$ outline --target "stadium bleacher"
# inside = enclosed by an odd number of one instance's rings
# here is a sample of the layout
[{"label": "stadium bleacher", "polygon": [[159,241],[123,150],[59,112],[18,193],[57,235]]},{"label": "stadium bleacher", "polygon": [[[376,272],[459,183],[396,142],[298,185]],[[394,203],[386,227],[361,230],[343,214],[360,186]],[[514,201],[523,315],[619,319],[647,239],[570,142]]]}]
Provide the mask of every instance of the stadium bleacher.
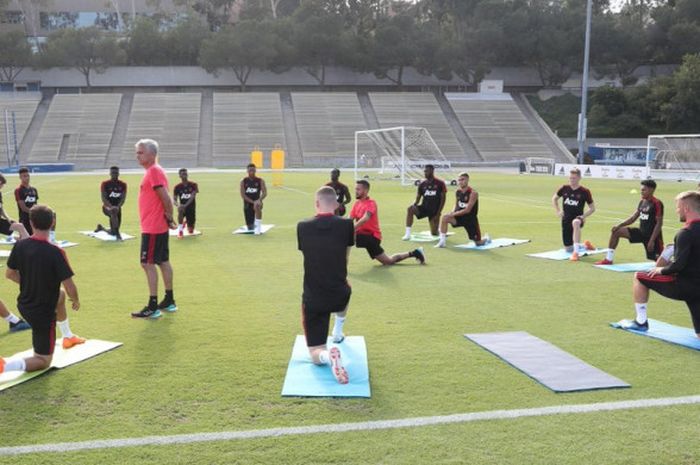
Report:
[{"label": "stadium bleacher", "polygon": [[432,93],[380,93],[374,92],[369,94],[372,105],[382,128],[401,126],[410,126],[426,128],[442,152],[448,160],[463,160],[465,156],[462,149],[435,98]]},{"label": "stadium bleacher", "polygon": [[201,93],[139,93],[135,94],[122,155],[121,166],[137,166],[134,154],[134,143],[140,139],[145,138],[155,139],[160,144],[159,157],[159,163],[165,167],[175,168],[180,167],[193,167],[198,165],[199,126],[200,122]]},{"label": "stadium bleacher", "polygon": [[498,161],[521,160],[527,157],[536,157],[557,158],[546,145],[515,103],[507,96],[500,95],[498,99],[491,99],[477,96],[467,99],[448,98],[460,122],[481,154],[485,161]]},{"label": "stadium bleacher", "polygon": [[0,94],[0,142],[5,149],[7,143],[6,136],[7,132],[6,125],[5,110],[7,114],[8,127],[10,131],[10,141],[12,144],[12,116],[14,112],[15,127],[18,147],[22,141],[36,110],[41,98],[40,94],[36,93],[25,93],[21,94],[13,94],[9,97]]},{"label": "stadium bleacher", "polygon": [[35,163],[70,162],[81,168],[101,167],[107,154],[121,100],[121,94],[60,94],[54,96],[43,125],[30,153],[27,162]]},{"label": "stadium bleacher", "polygon": [[285,141],[279,93],[220,93],[214,92],[213,124],[213,165],[232,167],[246,165],[249,161],[251,152],[256,146],[268,154],[270,150],[279,144],[284,146]]},{"label": "stadium bleacher", "polygon": [[292,94],[298,132],[303,152],[304,162],[307,165],[329,166],[329,164],[335,164],[334,160],[351,160],[354,156],[354,135],[355,131],[367,129],[358,98],[355,92],[306,92]]}]

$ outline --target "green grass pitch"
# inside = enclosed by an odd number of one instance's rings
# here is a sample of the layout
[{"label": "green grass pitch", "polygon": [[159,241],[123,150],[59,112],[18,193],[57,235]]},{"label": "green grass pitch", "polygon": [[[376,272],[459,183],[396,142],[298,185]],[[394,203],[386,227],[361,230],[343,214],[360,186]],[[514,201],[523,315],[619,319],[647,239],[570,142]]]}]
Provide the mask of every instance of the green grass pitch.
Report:
[{"label": "green grass pitch", "polygon": [[[179,311],[155,321],[132,320],[128,313],[144,306],[148,290],[138,262],[139,240],[107,244],[76,233],[108,220],[100,212],[99,183],[107,175],[33,176],[40,198],[58,211],[58,238],[81,243],[67,251],[81,296],[82,310],[70,313],[72,329],[81,336],[124,342],[123,348],[0,393],[0,446],[4,446],[367,421],[505,409],[693,395],[699,394],[700,356],[694,351],[610,329],[607,322],[632,317],[631,275],[603,271],[590,266],[600,255],[574,263],[533,259],[524,254],[560,248],[560,229],[549,199],[566,178],[472,173],[472,186],[479,191],[481,229],[494,237],[527,238],[528,244],[486,252],[426,248],[427,266],[418,266],[411,260],[386,269],[369,260],[364,250],[352,250],[348,275],[354,290],[345,333],[366,337],[373,398],[366,400],[281,398],[280,393],[295,334],[301,334],[300,309],[302,258],[296,247],[295,223],[313,214],[312,192],[326,180],[327,173],[284,173],[284,188],[273,188],[271,175],[263,173],[270,187],[263,220],[277,226],[263,237],[231,235],[244,222],[237,185],[243,173],[190,173],[199,186],[197,225],[204,235],[170,243]],[[700,405],[690,406],[487,421],[457,425],[235,441],[161,447],[155,446],[0,458],[0,464],[98,463],[269,464],[479,463],[488,464],[700,464]],[[462,333],[525,330],[630,383],[633,388],[557,395],[464,338]],[[639,199],[637,181],[583,180],[592,190],[598,210],[585,224],[584,238],[605,247],[611,225],[632,213]],[[391,254],[412,247],[402,240],[406,207],[416,198],[414,188],[377,180],[369,194],[378,201],[384,248]],[[661,181],[657,193],[666,206],[665,239],[669,243],[679,225],[672,197],[694,185]],[[691,325],[686,306],[654,296],[650,303],[650,317],[687,327]],[[140,173],[121,176],[129,185],[122,232],[138,234],[136,200]],[[0,355],[7,356],[31,346],[29,333],[9,334],[0,333]],[[622,241],[615,259],[620,263],[643,261],[643,248]],[[13,308],[16,285],[2,279],[0,295]],[[447,244],[466,243],[463,230],[455,230]],[[7,212],[16,215],[9,187],[5,192]],[[425,220],[416,222],[414,232],[428,229]],[[450,187],[447,209],[453,206],[454,187]]]}]

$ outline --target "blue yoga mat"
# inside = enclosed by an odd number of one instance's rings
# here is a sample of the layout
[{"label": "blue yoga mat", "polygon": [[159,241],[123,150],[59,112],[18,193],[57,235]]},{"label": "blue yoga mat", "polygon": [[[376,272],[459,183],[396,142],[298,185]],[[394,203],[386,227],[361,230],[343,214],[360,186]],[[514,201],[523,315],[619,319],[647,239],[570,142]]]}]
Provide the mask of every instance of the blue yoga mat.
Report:
[{"label": "blue yoga mat", "polygon": [[331,372],[329,366],[319,366],[312,364],[304,335],[297,335],[282,390],[282,396],[321,397],[371,397],[366,347],[364,337],[360,336],[348,336],[341,344],[332,344],[329,337],[328,346],[337,346],[341,352],[342,360],[349,377],[349,383],[344,385],[338,383]]},{"label": "blue yoga mat", "polygon": [[465,334],[466,337],[541,384],[556,392],[570,392],[614,388],[627,388],[629,384],[590,365],[553,345],[526,332],[512,332],[489,333],[475,334]]},{"label": "blue yoga mat", "polygon": [[[572,254],[571,252],[568,252],[564,249],[558,249],[560,250],[531,254],[526,255],[528,256],[538,258],[548,259],[553,260],[569,260]],[[597,249],[583,252],[579,252],[579,257],[581,257],[598,254],[605,253],[609,250],[606,248],[604,249]]]},{"label": "blue yoga mat", "polygon": [[466,243],[453,246],[456,248],[470,250],[488,250],[498,248],[511,246],[530,242],[529,240],[523,239],[501,238],[497,238],[492,240],[489,244],[478,246],[473,242]]},{"label": "blue yoga mat", "polygon": [[610,323],[611,326],[628,332],[661,340],[692,349],[700,351],[700,340],[692,329],[677,326],[657,320],[649,319],[649,331],[640,331],[622,328],[621,325],[622,321],[615,323]]},{"label": "blue yoga mat", "polygon": [[628,272],[649,271],[655,266],[654,262],[648,261],[650,262],[628,263],[623,264],[603,265],[593,265],[597,268],[617,272]]}]

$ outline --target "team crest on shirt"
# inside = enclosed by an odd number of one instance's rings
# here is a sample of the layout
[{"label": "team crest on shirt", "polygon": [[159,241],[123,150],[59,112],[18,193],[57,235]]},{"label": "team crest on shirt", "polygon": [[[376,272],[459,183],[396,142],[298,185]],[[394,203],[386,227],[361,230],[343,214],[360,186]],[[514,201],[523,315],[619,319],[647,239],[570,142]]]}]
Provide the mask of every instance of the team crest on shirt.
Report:
[{"label": "team crest on shirt", "polygon": [[458,207],[461,208],[466,208],[468,204],[465,202],[459,201],[458,203]]}]

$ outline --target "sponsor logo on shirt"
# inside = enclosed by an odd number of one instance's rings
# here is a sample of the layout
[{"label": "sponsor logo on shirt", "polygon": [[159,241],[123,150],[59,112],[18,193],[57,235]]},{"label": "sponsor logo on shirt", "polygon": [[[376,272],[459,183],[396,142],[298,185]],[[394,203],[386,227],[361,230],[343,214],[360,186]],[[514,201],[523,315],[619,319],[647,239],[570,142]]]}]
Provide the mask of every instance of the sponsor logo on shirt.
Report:
[{"label": "sponsor logo on shirt", "polygon": [[245,191],[245,193],[249,194],[253,194],[258,192],[258,189],[256,188],[251,187],[247,187]]},{"label": "sponsor logo on shirt", "polygon": [[424,194],[424,196],[436,196],[437,194],[437,190],[426,190]]},{"label": "sponsor logo on shirt", "polygon": [[122,194],[119,192],[110,192],[109,196],[107,197],[112,198],[120,198]]},{"label": "sponsor logo on shirt", "polygon": [[649,213],[640,213],[640,219],[641,221],[645,221],[649,220],[650,216]]},{"label": "sponsor logo on shirt", "polygon": [[190,193],[182,193],[180,196],[181,199],[186,200],[190,199],[192,196],[192,194]]},{"label": "sponsor logo on shirt", "polygon": [[26,196],[24,200],[25,203],[33,203],[37,201],[36,197],[34,196]]},{"label": "sponsor logo on shirt", "polygon": [[575,200],[567,197],[564,201],[563,203],[566,205],[574,206],[578,206],[579,204],[579,200]]}]

